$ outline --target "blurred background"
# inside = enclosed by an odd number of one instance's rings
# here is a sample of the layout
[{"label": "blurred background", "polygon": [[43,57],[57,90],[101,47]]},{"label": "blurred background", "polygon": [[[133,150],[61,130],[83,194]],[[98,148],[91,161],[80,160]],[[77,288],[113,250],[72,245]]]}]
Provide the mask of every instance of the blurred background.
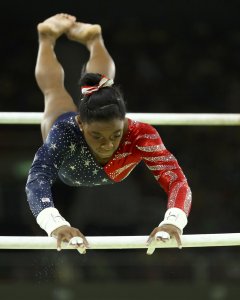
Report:
[{"label": "blurred background", "polygon": [[[240,85],[240,38],[239,1],[188,0],[124,1],[101,1],[93,0],[89,2],[66,0],[17,1],[9,0],[0,3],[0,112],[43,112],[43,97],[35,82],[34,71],[38,45],[36,27],[38,23],[56,13],[63,12],[75,15],[80,21],[101,24],[105,43],[116,63],[117,75],[115,80],[123,89],[129,112],[194,113],[239,113]],[[0,299],[11,300],[16,298],[62,300],[89,299],[161,299],[165,300],[182,299],[231,300],[240,296],[240,247],[212,247],[210,248],[160,249],[151,256],[147,256],[144,250],[111,250],[90,251],[82,257],[77,251],[9,250],[0,250]],[[177,158],[187,178],[193,194],[193,204],[185,234],[225,233],[239,232],[240,198],[239,184],[240,180],[239,128],[231,126],[157,126],[158,130],[166,146]],[[148,235],[162,219],[166,209],[167,197],[146,167],[141,163],[124,182],[115,185],[95,188],[70,188],[57,180],[53,188],[55,204],[64,217],[87,236],[126,235]],[[25,189],[27,174],[35,153],[42,143],[39,125],[0,125],[0,236],[45,236],[45,232],[40,229],[31,213],[26,200]],[[82,65],[89,56],[85,48],[62,37],[58,42],[56,48],[57,55],[65,70],[66,86],[77,103],[79,98],[78,83]]]}]

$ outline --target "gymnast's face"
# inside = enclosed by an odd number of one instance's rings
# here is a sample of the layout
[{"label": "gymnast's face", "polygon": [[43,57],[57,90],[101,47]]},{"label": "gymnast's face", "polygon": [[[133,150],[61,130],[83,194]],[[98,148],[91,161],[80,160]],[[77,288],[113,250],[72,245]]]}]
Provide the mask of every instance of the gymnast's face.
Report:
[{"label": "gymnast's face", "polygon": [[78,122],[80,129],[83,133],[86,141],[91,150],[98,160],[106,160],[110,159],[113,154],[119,146],[122,137],[124,132],[125,122],[126,121],[118,119],[114,119],[109,121],[94,121],[89,123],[85,122]]}]

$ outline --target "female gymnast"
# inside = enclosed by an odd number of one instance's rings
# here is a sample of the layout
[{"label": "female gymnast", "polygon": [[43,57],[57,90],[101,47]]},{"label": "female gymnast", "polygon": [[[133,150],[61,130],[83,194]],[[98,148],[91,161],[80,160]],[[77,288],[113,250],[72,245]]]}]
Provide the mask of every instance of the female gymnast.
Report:
[{"label": "female gymnast", "polygon": [[[38,24],[39,47],[35,71],[36,80],[40,89],[44,96],[45,107],[41,125],[43,143],[36,153],[28,175],[26,186],[27,199],[31,210],[41,228],[57,239],[57,249],[61,250],[61,242],[67,242],[77,248],[81,253],[85,253],[89,245],[84,235],[63,218],[55,206],[52,198],[51,187],[58,176],[66,184],[72,186],[90,186],[110,184],[119,182],[126,178],[142,159],[157,181],[168,195],[168,203],[163,221],[150,234],[147,242],[148,254],[153,254],[155,240],[165,241],[173,237],[181,249],[181,235],[187,223],[187,218],[191,208],[191,192],[185,176],[175,157],[166,149],[157,131],[153,126],[126,118],[125,102],[120,90],[113,82],[115,75],[115,64],[104,44],[100,25],[77,22],[74,16],[61,13],[53,16]],[[88,49],[90,54],[80,81],[82,96],[78,108],[64,86],[64,71],[56,56],[54,49],[57,39],[65,33],[69,40],[80,43]]]}]

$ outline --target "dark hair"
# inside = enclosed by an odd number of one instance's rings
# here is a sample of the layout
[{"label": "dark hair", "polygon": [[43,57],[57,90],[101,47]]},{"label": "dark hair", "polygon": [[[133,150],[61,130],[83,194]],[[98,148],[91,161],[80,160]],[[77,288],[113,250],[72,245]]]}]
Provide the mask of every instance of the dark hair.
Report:
[{"label": "dark hair", "polygon": [[[119,119],[123,120],[125,118],[126,110],[124,99],[119,87],[113,85],[108,87],[103,87],[89,95],[82,95],[79,105],[79,112],[81,121],[89,123],[95,121],[109,121],[115,119]],[[98,73],[85,73],[81,78],[79,82],[80,88],[84,86],[93,86],[98,85],[102,77],[102,75]]]}]

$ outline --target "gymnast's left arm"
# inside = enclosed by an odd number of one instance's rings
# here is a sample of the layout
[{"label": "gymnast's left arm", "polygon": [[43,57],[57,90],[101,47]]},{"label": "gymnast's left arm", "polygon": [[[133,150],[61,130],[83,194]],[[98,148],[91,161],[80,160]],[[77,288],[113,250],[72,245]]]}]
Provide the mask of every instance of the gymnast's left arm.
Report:
[{"label": "gymnast's left arm", "polygon": [[148,135],[149,139],[141,140],[145,145],[141,145],[140,149],[146,151],[142,151],[142,158],[147,166],[153,174],[157,181],[166,193],[168,198],[167,207],[163,220],[150,234],[147,243],[149,250],[146,254],[152,254],[154,250],[154,246],[152,252],[150,249],[156,239],[164,242],[174,237],[179,248],[182,248],[181,237],[184,228],[187,224],[192,201],[192,194],[186,178],[174,155],[168,151],[164,145],[156,129],[149,125],[149,131]]}]

